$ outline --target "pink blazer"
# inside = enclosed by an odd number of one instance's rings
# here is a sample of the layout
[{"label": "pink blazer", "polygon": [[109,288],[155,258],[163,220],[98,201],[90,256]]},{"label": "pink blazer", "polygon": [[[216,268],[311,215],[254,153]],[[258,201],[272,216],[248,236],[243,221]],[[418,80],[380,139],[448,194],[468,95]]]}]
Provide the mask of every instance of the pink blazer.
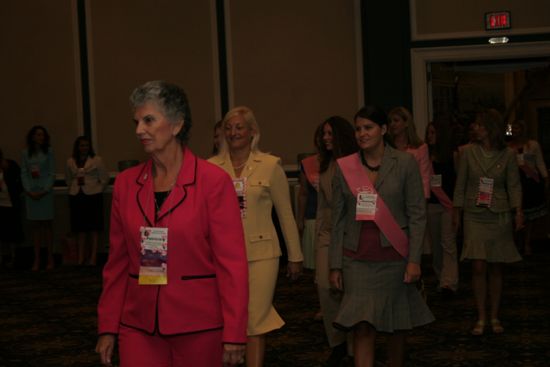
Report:
[{"label": "pink blazer", "polygon": [[[221,169],[197,157],[186,147],[182,165],[176,182],[155,220],[155,209],[151,160],[124,171],[116,178],[113,195],[110,232],[110,249],[108,261],[103,271],[103,288],[98,307],[98,330],[100,334],[110,333],[117,334],[121,324],[150,334],[173,335],[218,329],[223,329],[223,341],[227,343],[246,343],[248,292],[248,268],[244,238],[237,199],[230,177]],[[168,227],[168,284],[163,286],[153,285],[138,285],[138,276],[140,264],[140,230],[141,226]]]}]

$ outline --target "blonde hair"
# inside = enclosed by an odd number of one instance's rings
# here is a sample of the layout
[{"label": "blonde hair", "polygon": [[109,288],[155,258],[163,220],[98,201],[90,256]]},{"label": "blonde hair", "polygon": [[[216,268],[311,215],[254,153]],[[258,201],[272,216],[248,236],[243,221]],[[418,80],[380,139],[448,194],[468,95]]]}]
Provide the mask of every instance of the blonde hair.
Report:
[{"label": "blonde hair", "polygon": [[[221,125],[223,131],[227,122],[232,118],[236,116],[241,116],[244,120],[248,128],[252,130],[253,137],[251,143],[251,152],[255,153],[260,152],[259,148],[260,132],[259,126],[255,117],[252,110],[245,106],[239,106],[233,108],[226,113],[223,119]],[[229,149],[224,135],[220,148],[220,155],[224,155],[228,153]]]},{"label": "blonde hair", "polygon": [[[413,147],[417,148],[423,144],[422,139],[418,136],[412,115],[405,107],[399,106],[401,107],[396,107],[391,110],[388,114],[388,119],[390,123],[392,116],[396,115],[400,117],[407,125],[407,132],[406,130],[408,144]],[[389,134],[393,142],[394,137],[390,134]]]}]

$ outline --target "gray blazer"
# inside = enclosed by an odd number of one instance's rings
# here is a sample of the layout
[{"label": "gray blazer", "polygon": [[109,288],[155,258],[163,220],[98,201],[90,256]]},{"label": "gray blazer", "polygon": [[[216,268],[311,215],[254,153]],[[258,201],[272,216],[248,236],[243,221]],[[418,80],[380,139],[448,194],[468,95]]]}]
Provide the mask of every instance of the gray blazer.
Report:
[{"label": "gray blazer", "polygon": [[[422,252],[423,241],[426,225],[426,205],[422,180],[417,162],[411,154],[399,151],[386,144],[378,177],[374,185],[379,196],[385,203],[399,225],[409,236],[409,262],[420,263]],[[356,197],[350,190],[338,166],[332,185],[332,213],[333,229],[329,252],[331,269],[342,269],[343,248],[356,251],[359,245],[359,239],[361,228],[361,221],[355,220],[356,210]],[[387,238],[380,232],[381,243],[383,247],[392,246]]]},{"label": "gray blazer", "polygon": [[499,213],[509,211],[513,208],[521,208],[522,194],[519,173],[515,154],[510,148],[506,148],[498,152],[491,158],[485,156],[479,144],[472,144],[463,150],[459,163],[459,167],[454,194],[453,206],[463,208],[465,212],[479,213],[488,209],[476,206],[476,202],[479,186],[480,177],[494,178],[493,194],[491,204],[488,210],[495,213]]}]

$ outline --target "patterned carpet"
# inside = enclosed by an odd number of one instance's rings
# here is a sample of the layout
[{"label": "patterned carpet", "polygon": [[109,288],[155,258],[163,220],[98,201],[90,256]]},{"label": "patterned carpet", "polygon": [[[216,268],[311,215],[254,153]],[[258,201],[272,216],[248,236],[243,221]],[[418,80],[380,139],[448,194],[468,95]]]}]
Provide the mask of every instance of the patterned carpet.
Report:
[{"label": "patterned carpet", "polygon": [[[438,320],[432,324],[416,331],[409,338],[406,366],[415,367],[469,367],[486,366],[513,367],[550,366],[550,244],[540,243],[537,249],[537,255],[507,268],[501,318],[506,329],[503,335],[487,334],[481,337],[470,336],[469,331],[475,319],[474,305],[469,284],[469,263],[461,264],[461,289],[453,299],[445,299],[436,293],[433,275],[428,267],[424,265],[428,302]],[[0,270],[0,366],[32,366],[53,367],[76,366],[83,367],[99,365],[97,356],[94,352],[96,318],[95,309],[101,286],[99,267],[66,267],[34,273],[27,270]],[[313,319],[318,307],[312,272],[308,271],[299,281],[292,283],[281,275],[275,297],[275,306],[287,323],[282,329],[272,333],[268,338],[266,366],[302,367],[319,366],[330,354],[324,338],[322,323]],[[377,360],[384,361],[384,336],[377,340]]]}]

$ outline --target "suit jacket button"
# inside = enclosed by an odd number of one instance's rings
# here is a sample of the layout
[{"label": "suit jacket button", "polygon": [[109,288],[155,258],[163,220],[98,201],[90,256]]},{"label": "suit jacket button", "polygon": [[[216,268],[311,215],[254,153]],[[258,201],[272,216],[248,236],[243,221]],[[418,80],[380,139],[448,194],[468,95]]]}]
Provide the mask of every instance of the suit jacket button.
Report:
[{"label": "suit jacket button", "polygon": [[261,239],[264,237],[261,235],[258,237]]}]

